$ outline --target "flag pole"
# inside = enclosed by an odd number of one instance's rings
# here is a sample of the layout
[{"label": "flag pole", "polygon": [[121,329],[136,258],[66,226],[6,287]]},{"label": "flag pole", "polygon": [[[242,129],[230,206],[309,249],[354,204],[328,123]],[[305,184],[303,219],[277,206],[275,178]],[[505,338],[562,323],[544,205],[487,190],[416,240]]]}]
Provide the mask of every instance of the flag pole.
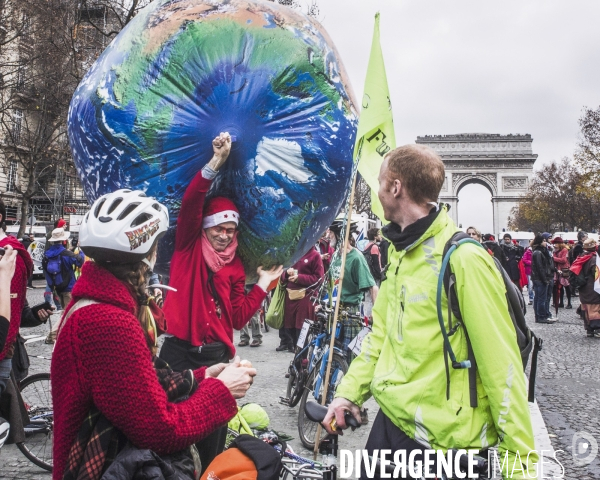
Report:
[{"label": "flag pole", "polygon": [[[326,405],[333,356],[335,343],[335,334],[339,316],[346,260],[350,234],[356,182],[357,178],[357,173],[355,170],[352,183],[352,188],[346,214],[346,227],[341,260],[341,267],[338,288],[337,299],[334,311],[333,323],[331,330],[331,335],[325,379],[323,387],[323,393],[321,401],[321,405]],[[315,440],[314,455],[315,460],[317,458],[322,430],[322,426],[319,422],[317,429]]]}]

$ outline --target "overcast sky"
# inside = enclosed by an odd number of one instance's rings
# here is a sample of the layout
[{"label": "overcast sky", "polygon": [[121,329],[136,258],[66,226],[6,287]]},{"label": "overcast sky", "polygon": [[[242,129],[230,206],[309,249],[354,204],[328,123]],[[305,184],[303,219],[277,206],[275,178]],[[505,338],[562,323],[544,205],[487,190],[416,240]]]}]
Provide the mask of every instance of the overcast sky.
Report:
[{"label": "overcast sky", "polygon": [[[533,136],[533,151],[539,155],[536,165],[572,155],[578,136],[578,119],[584,106],[598,107],[600,103],[600,1],[596,0],[348,0],[316,0],[320,10],[320,19],[336,45],[348,72],[357,100],[361,99],[372,37],[375,12],[381,11],[381,39],[394,113],[397,144],[413,143],[418,135],[477,132],[505,134],[526,132]],[[479,225],[484,230],[491,230],[491,196],[484,187],[471,186],[461,191],[459,213],[461,223]]]}]

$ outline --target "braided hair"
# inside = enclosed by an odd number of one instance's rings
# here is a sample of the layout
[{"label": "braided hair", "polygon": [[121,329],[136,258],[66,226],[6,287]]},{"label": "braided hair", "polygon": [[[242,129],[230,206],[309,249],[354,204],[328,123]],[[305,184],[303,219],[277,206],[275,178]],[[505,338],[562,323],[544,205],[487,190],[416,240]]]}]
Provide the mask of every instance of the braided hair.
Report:
[{"label": "braided hair", "polygon": [[[147,286],[152,272],[149,266],[145,262],[141,261],[133,263],[110,262],[104,261],[96,261],[97,264],[111,273],[119,280],[128,285],[138,304],[138,320],[144,332],[147,343],[153,354],[156,354],[157,349],[155,342],[157,331],[154,332],[154,339],[149,333],[155,326],[148,304],[150,297],[147,292]],[[159,242],[156,242],[149,253],[147,258],[152,258],[156,251]]]}]

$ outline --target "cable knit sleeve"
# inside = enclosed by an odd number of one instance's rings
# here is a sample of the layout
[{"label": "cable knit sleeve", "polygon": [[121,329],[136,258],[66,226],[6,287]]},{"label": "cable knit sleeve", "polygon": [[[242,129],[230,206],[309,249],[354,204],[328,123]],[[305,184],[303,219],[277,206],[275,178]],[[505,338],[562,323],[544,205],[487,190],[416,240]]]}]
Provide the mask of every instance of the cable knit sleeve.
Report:
[{"label": "cable knit sleeve", "polygon": [[80,379],[91,391],[93,402],[102,413],[138,447],[151,449],[159,454],[171,453],[182,449],[200,440],[224,424],[238,412],[236,402],[222,382],[216,379],[204,379],[204,369],[196,370],[195,375],[200,384],[197,391],[188,399],[179,403],[170,403],[156,376],[142,331],[136,318],[120,309],[105,305],[97,305],[75,313],[73,317],[84,314],[94,321],[79,321],[78,335],[81,366]]}]

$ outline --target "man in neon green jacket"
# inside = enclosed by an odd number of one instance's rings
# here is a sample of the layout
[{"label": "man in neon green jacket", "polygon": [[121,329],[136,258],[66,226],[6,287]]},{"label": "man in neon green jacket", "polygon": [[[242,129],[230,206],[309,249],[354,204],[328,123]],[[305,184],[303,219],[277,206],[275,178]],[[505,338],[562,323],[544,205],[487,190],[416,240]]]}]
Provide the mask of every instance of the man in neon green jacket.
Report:
[{"label": "man in neon green jacket", "polygon": [[[436,312],[436,291],[444,246],[457,230],[445,206],[439,207],[436,202],[445,178],[443,162],[434,151],[422,145],[408,145],[390,152],[384,160],[379,177],[380,186],[379,195],[386,219],[392,222],[382,231],[391,243],[386,280],[382,282],[373,313],[373,330],[363,341],[361,353],[353,362],[338,388],[324,423],[331,434],[330,423],[334,417],[341,428],[345,427],[343,412],[349,410],[359,419],[359,408],[372,394],[381,408],[374,423],[366,448],[371,451],[378,449],[485,449],[497,445],[501,464],[506,453],[507,459],[502,475],[506,478],[536,478],[536,454],[521,359],[515,331],[507,308],[504,283],[491,257],[484,249],[467,243],[453,253],[450,263],[457,280],[457,294],[464,323],[449,340],[459,362],[467,358],[466,331],[470,339],[476,360],[478,405],[473,409],[470,403],[468,369],[449,369],[450,386],[448,399],[442,334]],[[447,316],[447,300],[444,292],[442,308]]]}]

